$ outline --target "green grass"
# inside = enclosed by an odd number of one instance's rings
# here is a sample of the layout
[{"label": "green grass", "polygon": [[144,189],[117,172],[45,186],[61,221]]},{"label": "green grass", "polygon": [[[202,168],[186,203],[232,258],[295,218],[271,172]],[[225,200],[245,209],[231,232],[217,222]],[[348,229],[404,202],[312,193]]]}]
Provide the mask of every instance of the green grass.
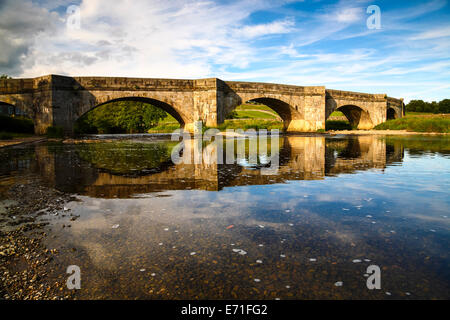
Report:
[{"label": "green grass", "polygon": [[435,115],[434,113],[422,112],[415,112],[407,111],[405,115],[408,116],[416,116],[431,115]]},{"label": "green grass", "polygon": [[239,106],[234,110],[261,110],[273,112],[275,115],[276,113],[276,112],[268,106],[260,104],[243,104]]},{"label": "green grass", "polygon": [[378,125],[373,129],[378,130],[405,130],[415,132],[427,132],[446,133],[450,133],[450,117],[446,116],[437,116],[419,117],[421,116],[409,116],[402,118],[393,120],[389,120],[381,124]]},{"label": "green grass", "polygon": [[152,128],[147,131],[149,133],[170,133],[180,128],[180,124],[179,123],[175,121],[176,122],[160,122],[157,126]]},{"label": "green grass", "polygon": [[163,119],[159,122],[157,126],[151,128],[146,132],[151,133],[171,133],[176,130],[180,128],[180,125],[176,119],[169,114],[167,114],[167,117]]},{"label": "green grass", "polygon": [[258,130],[263,129],[271,130],[274,129],[283,130],[283,124],[281,121],[271,120],[251,119],[246,120],[225,120],[224,123],[220,124],[218,127],[219,130],[224,131],[228,129],[241,129],[245,130],[252,129]]},{"label": "green grass", "polygon": [[342,112],[338,111],[334,111],[330,116],[331,117],[345,117],[345,116]]},{"label": "green grass", "polygon": [[227,116],[228,119],[265,119],[278,120],[279,116],[276,112],[269,107],[265,105],[255,104],[243,104],[235,108],[232,113]]},{"label": "green grass", "polygon": [[251,110],[236,110],[234,114],[234,118],[237,119],[277,119],[276,115],[272,113],[272,114],[267,113],[269,112],[263,112]]},{"label": "green grass", "polygon": [[176,119],[174,117],[167,113],[167,116],[163,119],[158,122],[158,124],[169,123],[178,123]]}]

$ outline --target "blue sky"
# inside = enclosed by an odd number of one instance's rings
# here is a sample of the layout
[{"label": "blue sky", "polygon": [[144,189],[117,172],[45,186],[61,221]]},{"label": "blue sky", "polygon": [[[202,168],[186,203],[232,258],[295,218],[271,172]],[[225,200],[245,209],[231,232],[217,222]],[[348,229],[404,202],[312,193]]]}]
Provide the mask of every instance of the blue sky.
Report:
[{"label": "blue sky", "polygon": [[[43,0],[2,0],[0,4],[0,73],[6,73],[16,77],[28,77],[50,74],[182,78],[216,77],[226,80],[259,81],[303,85],[324,85],[329,88],[376,93],[386,93],[391,96],[409,99],[439,100],[450,97],[450,4],[444,0],[420,1],[266,1],[262,0],[240,1],[123,1],[91,0],[87,1]],[[369,29],[366,22],[371,14],[365,11],[371,4],[380,7],[380,29]],[[79,16],[72,16],[66,12],[69,5],[78,5]],[[67,26],[74,21],[79,21],[79,29]]]}]

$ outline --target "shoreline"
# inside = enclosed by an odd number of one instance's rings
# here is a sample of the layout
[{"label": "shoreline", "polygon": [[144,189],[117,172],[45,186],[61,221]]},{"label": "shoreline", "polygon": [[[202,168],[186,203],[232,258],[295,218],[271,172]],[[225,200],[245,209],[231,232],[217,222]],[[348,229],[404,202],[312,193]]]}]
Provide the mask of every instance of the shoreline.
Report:
[{"label": "shoreline", "polygon": [[65,289],[65,274],[61,272],[56,278],[52,275],[58,267],[58,250],[47,246],[46,242],[52,227],[48,221],[56,216],[69,225],[75,218],[70,211],[65,210],[64,204],[78,199],[74,196],[46,186],[40,179],[29,178],[27,182],[17,181],[1,194],[0,203],[0,208],[3,212],[0,219],[0,300],[50,300],[73,299],[73,293]]},{"label": "shoreline", "polygon": [[0,140],[0,148],[3,148],[8,147],[21,145],[31,143],[42,142],[47,140],[47,137],[37,136],[33,136],[29,137],[21,138],[16,138],[9,140]]},{"label": "shoreline", "polygon": [[331,130],[326,132],[324,133],[326,133],[334,135],[340,134],[349,135],[449,135],[449,133],[431,132],[419,132],[403,130],[334,130],[336,131]]}]

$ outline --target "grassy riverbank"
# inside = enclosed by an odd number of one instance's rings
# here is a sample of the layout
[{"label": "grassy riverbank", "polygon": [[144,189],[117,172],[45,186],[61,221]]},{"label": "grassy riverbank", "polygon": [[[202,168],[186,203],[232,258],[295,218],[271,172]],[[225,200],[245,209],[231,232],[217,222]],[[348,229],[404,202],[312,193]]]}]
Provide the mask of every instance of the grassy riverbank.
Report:
[{"label": "grassy riverbank", "polygon": [[450,115],[428,114],[408,114],[403,118],[393,120],[389,120],[379,125],[378,125],[373,129],[377,130],[405,130],[413,132],[427,132],[446,133],[450,133]]},{"label": "grassy riverbank", "polygon": [[[445,115],[425,113],[417,113],[407,113],[405,117],[400,119],[390,120],[375,127],[374,130],[406,130],[412,132],[425,132],[450,133],[450,115]],[[283,130],[283,122],[274,117],[270,117],[267,113],[268,118],[259,118],[256,109],[241,111],[237,112],[233,119],[228,119],[218,126],[219,130],[224,131],[228,129],[242,129],[246,130],[251,129],[268,129],[266,130],[276,129]],[[326,131],[333,130],[355,130],[340,112],[334,112],[326,122]],[[147,132],[151,133],[169,133],[181,127],[173,117],[169,116]],[[251,113],[255,113],[255,118],[250,117]],[[252,108],[260,108],[260,106],[252,105]]]}]

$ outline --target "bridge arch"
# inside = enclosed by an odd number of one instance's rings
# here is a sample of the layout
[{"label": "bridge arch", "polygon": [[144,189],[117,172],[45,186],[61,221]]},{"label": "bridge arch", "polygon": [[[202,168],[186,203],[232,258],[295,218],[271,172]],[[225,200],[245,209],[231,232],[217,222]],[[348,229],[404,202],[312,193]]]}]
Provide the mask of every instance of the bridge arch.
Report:
[{"label": "bridge arch", "polygon": [[273,98],[265,97],[259,97],[261,98],[256,98],[248,100],[247,102],[251,102],[250,101],[259,103],[267,106],[277,113],[280,117],[284,124],[285,128],[287,128],[292,119],[296,116],[293,114],[295,110],[287,103],[281,100]]},{"label": "bridge arch", "polygon": [[396,110],[394,108],[390,107],[387,108],[386,118],[387,120],[391,120],[399,118],[399,115],[398,115]]},{"label": "bridge arch", "polygon": [[188,121],[185,116],[182,114],[170,104],[166,102],[152,98],[147,97],[128,96],[124,97],[110,99],[106,98],[99,101],[93,107],[89,108],[80,114],[76,117],[75,121],[77,121],[83,117],[83,116],[97,108],[104,105],[116,102],[125,101],[141,102],[150,104],[165,111],[177,120],[181,127],[184,127]]},{"label": "bridge arch", "polygon": [[370,115],[370,111],[363,106],[358,105],[351,101],[339,101],[337,102],[333,99],[327,99],[326,104],[326,120],[335,111],[341,111],[348,120],[351,126],[355,128],[364,130],[367,129],[373,129],[374,125]]},{"label": "bridge arch", "polygon": [[365,110],[357,105],[348,104],[350,105],[346,105],[340,106],[335,110],[341,111],[349,121],[351,126],[360,129],[370,129],[374,127],[369,111]]},{"label": "bridge arch", "polygon": [[239,94],[239,97],[233,101],[231,108],[228,108],[228,112],[234,111],[240,104],[248,102],[254,102],[265,105],[274,111],[282,120],[284,129],[288,131],[294,125],[296,120],[302,121],[304,119],[302,109],[298,106],[293,106],[290,101],[286,101],[281,97],[274,97],[265,95],[263,96],[256,94],[244,94]]}]

